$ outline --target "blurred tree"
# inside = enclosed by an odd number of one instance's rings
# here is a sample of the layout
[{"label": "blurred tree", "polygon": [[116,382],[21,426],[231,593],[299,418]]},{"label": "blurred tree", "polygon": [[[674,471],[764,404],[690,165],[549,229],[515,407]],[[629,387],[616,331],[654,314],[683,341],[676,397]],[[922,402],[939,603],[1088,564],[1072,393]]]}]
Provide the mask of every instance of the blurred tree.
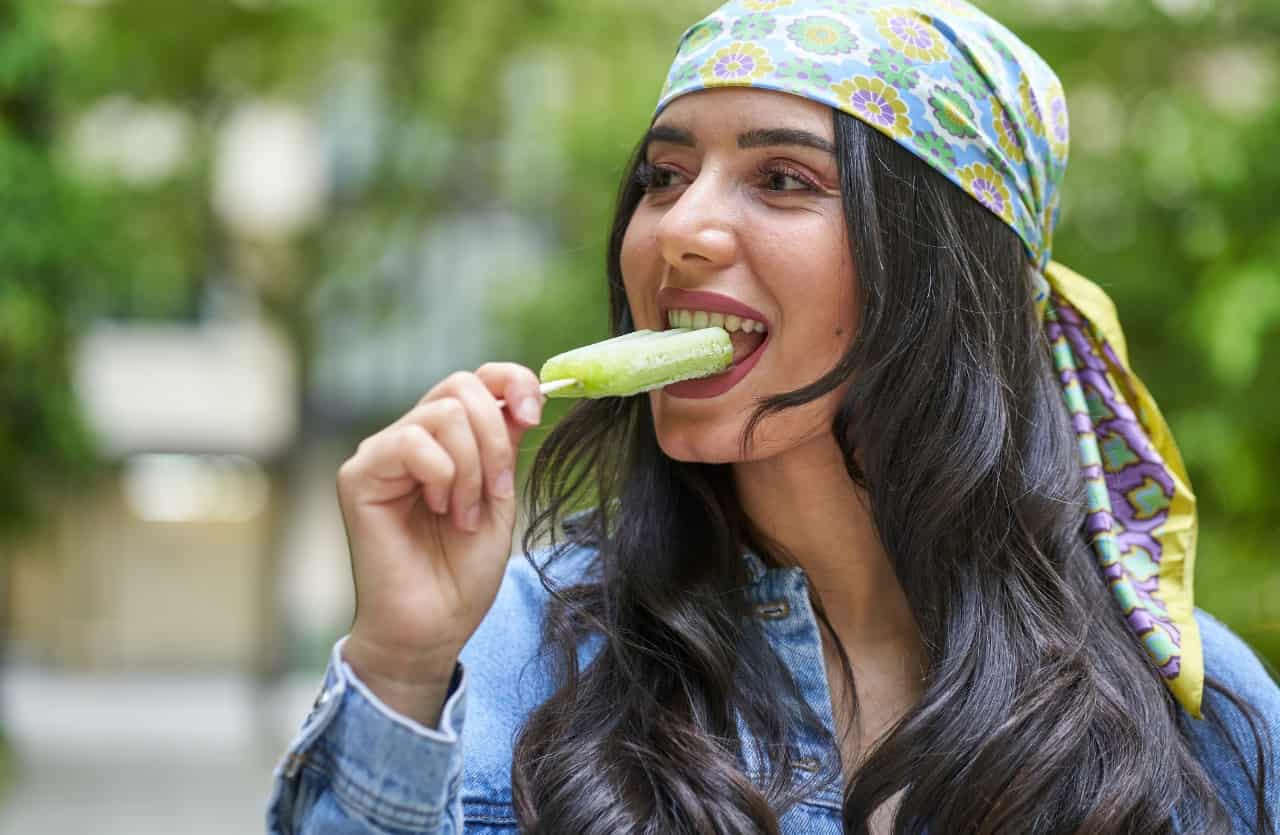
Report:
[{"label": "blurred tree", "polygon": [[91,448],[78,415],[71,390],[69,361],[77,317],[88,311],[84,290],[102,282],[101,261],[94,265],[94,208],[79,188],[59,171],[49,153],[53,127],[49,99],[54,58],[39,3],[14,0],[0,4],[0,214],[5,220],[0,226],[0,466],[6,474],[4,491],[0,492],[0,538],[29,526],[40,516],[37,486],[65,474],[79,472]]},{"label": "blurred tree", "polygon": [[[0,1],[0,218],[0,412],[0,472],[5,473],[0,498],[0,660],[7,642],[11,598],[9,546],[45,518],[49,497],[90,471],[94,452],[72,392],[70,363],[78,323],[93,310],[93,299],[110,274],[109,262],[99,244],[104,215],[94,197],[64,175],[50,154],[55,129],[51,98],[58,58],[49,34],[47,9],[37,0]],[[0,761],[8,755],[0,724]]]}]

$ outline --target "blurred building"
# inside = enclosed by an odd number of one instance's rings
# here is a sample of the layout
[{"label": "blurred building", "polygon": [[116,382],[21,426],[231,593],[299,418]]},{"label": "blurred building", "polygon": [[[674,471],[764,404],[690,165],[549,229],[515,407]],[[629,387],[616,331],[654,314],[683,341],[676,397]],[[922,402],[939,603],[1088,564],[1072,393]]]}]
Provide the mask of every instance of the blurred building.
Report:
[{"label": "blurred building", "polygon": [[12,631],[17,654],[74,667],[247,667],[263,631],[264,594],[271,595],[270,550],[284,502],[275,473],[278,462],[297,434],[297,382],[288,346],[262,322],[246,321],[232,324],[101,325],[85,337],[80,348],[76,382],[91,425],[110,464],[89,488],[64,501],[55,520],[15,565]]}]

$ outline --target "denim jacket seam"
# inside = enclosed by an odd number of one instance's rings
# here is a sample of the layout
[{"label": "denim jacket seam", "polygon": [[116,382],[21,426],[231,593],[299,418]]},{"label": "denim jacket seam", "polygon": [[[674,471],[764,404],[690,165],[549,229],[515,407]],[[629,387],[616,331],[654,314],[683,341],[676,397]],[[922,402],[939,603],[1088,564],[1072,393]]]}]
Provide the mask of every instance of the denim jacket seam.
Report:
[{"label": "denim jacket seam", "polygon": [[366,787],[361,779],[348,773],[340,760],[322,743],[304,765],[304,770],[312,771],[328,782],[335,797],[343,806],[379,825],[432,830],[438,827],[447,814],[450,799],[459,787],[460,774],[454,774],[448,779],[445,800],[440,806],[410,803],[389,799],[386,792],[376,792]]},{"label": "denim jacket seam", "polygon": [[518,822],[514,814],[514,807],[512,803],[481,798],[473,799],[464,798],[462,802],[464,807],[467,811],[466,818],[466,823],[478,823],[515,826]]},{"label": "denim jacket seam", "polygon": [[[336,801],[348,811],[385,826],[413,831],[438,828],[449,814],[450,799],[460,792],[463,771],[456,759],[465,713],[465,672],[459,663],[453,689],[442,711],[442,730],[426,728],[410,719],[398,717],[383,706],[340,657],[342,640],[335,645],[317,704],[275,770],[277,788],[282,789],[284,781],[299,782],[302,772],[327,784]],[[425,745],[451,761],[446,769],[445,792],[439,802],[416,802],[414,797],[388,795],[385,786],[378,791],[370,787],[378,784],[374,764],[363,762],[360,756],[348,758],[331,737],[342,721],[357,727],[389,723],[392,735],[411,745]],[[273,802],[278,802],[279,792],[273,792]]]}]

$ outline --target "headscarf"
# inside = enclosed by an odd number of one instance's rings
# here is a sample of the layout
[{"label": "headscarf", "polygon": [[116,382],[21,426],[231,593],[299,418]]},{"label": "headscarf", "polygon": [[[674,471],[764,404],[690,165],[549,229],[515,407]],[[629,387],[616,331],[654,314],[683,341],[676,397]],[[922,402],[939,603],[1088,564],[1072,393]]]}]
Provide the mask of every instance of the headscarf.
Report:
[{"label": "headscarf", "polygon": [[783,91],[821,102],[863,121],[924,160],[1016,231],[1036,269],[1035,299],[1050,343],[1053,361],[1076,432],[1087,497],[1086,532],[1099,567],[1128,624],[1174,696],[1192,717],[1201,718],[1203,663],[1200,636],[1193,614],[1192,581],[1197,526],[1194,495],[1172,435],[1153,398],[1129,366],[1126,344],[1113,303],[1097,285],[1049,258],[1069,144],[1067,105],[1060,81],[1040,56],[999,23],[963,0],[732,0],[684,32],[654,115],[679,96],[709,87],[740,86]]}]

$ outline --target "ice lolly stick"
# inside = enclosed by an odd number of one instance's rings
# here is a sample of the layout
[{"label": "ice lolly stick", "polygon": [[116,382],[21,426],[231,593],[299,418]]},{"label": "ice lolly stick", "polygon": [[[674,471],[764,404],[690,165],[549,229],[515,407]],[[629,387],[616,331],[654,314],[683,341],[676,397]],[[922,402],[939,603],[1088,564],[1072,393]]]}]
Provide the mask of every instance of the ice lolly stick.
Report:
[{"label": "ice lolly stick", "polygon": [[566,378],[548,382],[541,383],[540,388],[540,392],[544,395],[548,395],[555,391],[579,384],[577,380],[570,378]]},{"label": "ice lolly stick", "polygon": [[[541,383],[540,388],[540,392],[544,395],[548,395],[552,392],[572,386],[577,385],[578,381],[573,379],[561,379],[550,382]],[[500,398],[496,401],[499,408],[505,408],[506,404],[505,400]]]}]

